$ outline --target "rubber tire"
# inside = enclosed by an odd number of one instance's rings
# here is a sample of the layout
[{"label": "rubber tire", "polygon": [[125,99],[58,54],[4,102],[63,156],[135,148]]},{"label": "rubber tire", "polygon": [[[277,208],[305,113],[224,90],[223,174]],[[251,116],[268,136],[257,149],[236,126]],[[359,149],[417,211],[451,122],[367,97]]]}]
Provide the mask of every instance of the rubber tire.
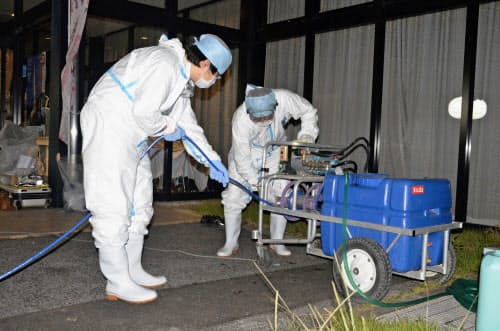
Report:
[{"label": "rubber tire", "polygon": [[[348,240],[347,241],[347,253],[354,249],[364,251],[364,253],[370,256],[375,266],[375,280],[371,289],[363,293],[372,298],[378,300],[382,300],[388,292],[391,284],[392,276],[392,268],[388,256],[383,248],[378,243],[371,239],[365,238],[353,238]],[[343,246],[341,245],[334,254],[339,264],[339,266],[334,258],[333,263],[333,279],[338,291],[342,296],[346,297],[348,292],[346,289],[348,282],[347,278],[345,283],[342,276],[346,274],[343,268]],[[339,267],[342,268],[342,275],[339,271]],[[349,290],[352,291],[351,285],[349,283]]]},{"label": "rubber tire", "polygon": [[272,259],[267,248],[268,247],[260,246],[256,245],[257,255],[257,263],[258,265],[263,267],[267,267],[271,266],[272,262]]},{"label": "rubber tire", "polygon": [[444,284],[446,283],[452,278],[456,271],[456,264],[457,260],[456,253],[454,247],[450,241],[448,249],[448,273],[445,275],[439,273],[435,273],[435,275],[430,276],[426,276],[426,280],[439,283],[440,284]]},{"label": "rubber tire", "polygon": [[313,248],[322,249],[322,242],[320,238],[318,238],[314,239],[311,243],[311,245]]}]

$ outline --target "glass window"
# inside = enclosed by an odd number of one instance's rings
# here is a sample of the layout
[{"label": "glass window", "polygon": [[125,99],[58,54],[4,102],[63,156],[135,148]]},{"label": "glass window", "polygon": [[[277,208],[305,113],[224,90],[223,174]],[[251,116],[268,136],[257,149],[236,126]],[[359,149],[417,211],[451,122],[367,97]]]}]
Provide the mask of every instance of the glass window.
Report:
[{"label": "glass window", "polygon": [[26,11],[38,5],[39,4],[44,2],[46,0],[23,0],[23,11]]},{"label": "glass window", "polygon": [[380,172],[389,174],[394,177],[407,178],[445,178],[450,180],[454,195],[457,173],[458,150],[460,122],[448,115],[448,104],[451,99],[460,94],[462,87],[466,13],[464,9],[459,9],[396,20],[388,22],[386,30],[384,74],[380,146]]},{"label": "glass window", "polygon": [[272,23],[294,18],[301,17],[305,15],[305,0],[268,0],[268,11],[267,22]]},{"label": "glass window", "polygon": [[128,42],[128,30],[124,30],[119,32],[113,33],[105,37],[104,46],[104,59],[105,63],[115,62],[128,53],[129,49]]},{"label": "glass window", "polygon": [[[318,110],[320,132],[318,141],[323,144],[346,146],[360,136],[369,138],[372,86],[374,34],[374,25],[369,25],[353,28],[316,34],[315,45],[313,103]],[[358,164],[358,172],[362,172],[367,160],[367,156],[363,149],[358,149],[352,155],[350,159]]]},{"label": "glass window", "polygon": [[14,8],[14,1],[12,0],[3,0],[1,1],[0,2],[0,22],[5,22],[10,20],[13,18]]},{"label": "glass window", "polygon": [[[210,0],[181,0],[183,1],[178,1],[178,9],[181,10],[187,9],[187,8],[199,6],[204,4],[205,3],[210,2]],[[239,2],[238,0],[237,2]]]},{"label": "glass window", "polygon": [[51,38],[50,33],[42,32],[44,33],[39,34],[39,51],[41,52],[46,51],[44,52],[49,52],[50,50],[51,42]]},{"label": "glass window", "polygon": [[133,2],[151,6],[161,8],[165,8],[165,0],[129,0],[129,2]]},{"label": "glass window", "polygon": [[[479,15],[479,25],[477,49],[474,99],[484,100],[487,104],[487,111],[484,118],[473,119],[471,137],[471,157],[469,183],[467,216],[484,224],[500,224],[500,205],[498,201],[500,189],[500,171],[498,166],[500,159],[498,148],[500,144],[500,135],[498,131],[500,127],[500,96],[498,92],[498,77],[500,77],[500,43],[496,42],[500,37],[500,2],[495,2],[481,5]],[[460,121],[455,119],[449,119],[458,125]]]},{"label": "glass window", "polygon": [[134,29],[134,44],[133,48],[147,47],[150,46],[157,45],[159,40],[160,36],[164,33],[168,35],[166,31],[162,29],[158,28],[146,27],[138,27]]},{"label": "glass window", "polygon": [[239,29],[240,25],[240,1],[230,0],[224,0],[193,9],[188,12],[188,18],[199,21],[228,27],[232,28]]},{"label": "glass window", "polygon": [[[300,95],[303,95],[304,75],[305,51],[305,37],[294,38],[267,43],[266,48],[266,58],[264,86],[271,88],[284,88]],[[287,136],[291,138],[296,136],[300,129],[300,125],[295,121],[291,121],[287,127]]]},{"label": "glass window", "polygon": [[337,9],[356,5],[365,3],[372,2],[372,0],[321,0],[320,8],[320,12]]},{"label": "glass window", "polygon": [[[2,48],[0,54],[0,67],[3,62],[2,57],[5,57],[5,67],[0,69],[3,75],[5,73],[5,104],[0,106],[0,111],[6,111],[2,115],[2,120],[8,119],[12,120],[11,95],[11,91],[13,75],[13,50],[9,49]],[[0,92],[2,88],[3,88],[0,84]],[[0,82],[1,85],[1,79]]]},{"label": "glass window", "polygon": [[305,56],[305,37],[294,38],[267,43],[266,48],[265,81],[264,85],[273,88],[285,88],[302,95],[303,91],[303,79]]},{"label": "glass window", "polygon": [[116,20],[99,18],[88,16],[85,29],[86,37],[93,37],[104,36],[111,33],[127,29],[132,23]]}]

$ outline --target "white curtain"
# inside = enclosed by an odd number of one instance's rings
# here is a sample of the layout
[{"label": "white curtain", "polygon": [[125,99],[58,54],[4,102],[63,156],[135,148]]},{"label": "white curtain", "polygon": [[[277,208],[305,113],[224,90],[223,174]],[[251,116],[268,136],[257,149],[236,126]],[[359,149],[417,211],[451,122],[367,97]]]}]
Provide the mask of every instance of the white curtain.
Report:
[{"label": "white curtain", "polygon": [[321,0],[320,5],[320,12],[336,9],[352,6],[364,3],[371,2],[373,1],[371,0]]},{"label": "white curtain", "polygon": [[[370,126],[371,99],[374,35],[374,26],[370,25],[320,34],[316,35],[315,50],[313,103],[319,110],[320,127],[319,142],[323,144],[345,146],[358,137],[364,137],[369,138]],[[361,148],[352,153],[352,160],[356,162],[360,170],[366,163],[367,155]]]},{"label": "white curtain", "polygon": [[[305,37],[290,39],[267,43],[266,48],[266,59],[264,85],[270,88],[280,88],[287,89],[301,95],[303,94],[304,67],[305,57]],[[287,136],[290,140],[295,139],[296,135],[300,129],[300,122],[291,121],[287,127]]]},{"label": "white curtain", "polygon": [[239,29],[240,27],[240,0],[226,0],[207,5],[189,11],[189,18],[195,20],[208,23],[215,24],[232,28]]},{"label": "white curtain", "polygon": [[232,50],[233,60],[232,66],[226,72],[221,80],[218,80],[216,84],[209,89],[203,89],[195,88],[195,94],[192,100],[192,105],[197,117],[198,122],[202,127],[209,142],[222,158],[223,162],[227,162],[227,157],[231,144],[231,123],[233,114],[238,105],[237,104],[238,72],[238,58],[239,49]]},{"label": "white curtain", "polygon": [[499,201],[500,193],[500,155],[499,151],[500,141],[500,135],[499,131],[500,125],[500,97],[498,85],[500,74],[500,2],[494,2],[480,6],[480,11],[476,66],[475,98],[486,100],[489,109],[484,119],[473,120],[471,140],[471,158],[469,184],[468,209],[468,216],[476,220],[480,219],[482,223],[500,225],[500,205]]},{"label": "white curtain", "polygon": [[272,23],[285,20],[305,16],[305,0],[268,0],[268,8],[267,23]]},{"label": "white curtain", "polygon": [[272,88],[285,88],[302,95],[303,91],[303,86],[305,51],[305,37],[296,38],[267,43],[266,48],[266,57],[264,86]]},{"label": "white curtain", "polygon": [[382,111],[381,144],[379,171],[387,173],[395,177],[414,178],[446,178],[450,180],[454,194],[456,185],[459,133],[459,121],[448,116],[448,103],[454,97],[460,95],[462,86],[465,26],[466,12],[464,8],[451,11],[437,13],[387,22],[384,73],[384,86]]},{"label": "white curtain", "polygon": [[[206,137],[210,143],[219,154],[224,162],[227,162],[227,157],[231,144],[231,124],[232,116],[237,106],[238,70],[239,49],[232,49],[233,61],[231,67],[227,70],[222,79],[217,81],[215,85],[209,89],[195,89],[195,94],[192,100],[192,105],[197,117],[199,124],[204,128]],[[191,11],[189,17],[196,20],[235,28],[239,28],[240,14],[240,1],[232,0],[227,0],[218,2]]]}]

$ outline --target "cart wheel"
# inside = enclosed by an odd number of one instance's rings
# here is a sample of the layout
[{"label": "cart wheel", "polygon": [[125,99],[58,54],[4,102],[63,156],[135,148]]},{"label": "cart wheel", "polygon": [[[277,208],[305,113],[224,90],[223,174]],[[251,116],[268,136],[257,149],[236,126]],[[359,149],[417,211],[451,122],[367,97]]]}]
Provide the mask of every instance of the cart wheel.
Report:
[{"label": "cart wheel", "polygon": [[272,259],[266,247],[260,245],[256,245],[257,255],[257,262],[260,266],[269,267],[272,263]]},{"label": "cart wheel", "polygon": [[431,271],[427,271],[426,274],[426,280],[439,283],[439,284],[443,284],[449,281],[454,274],[456,270],[456,261],[457,261],[455,249],[450,241],[448,249],[448,254],[447,267],[448,273],[445,275],[435,272]]},{"label": "cart wheel", "polygon": [[[377,300],[384,298],[388,291],[391,283],[392,275],[392,269],[387,255],[383,248],[375,241],[367,238],[352,238],[347,241],[347,262],[353,279],[360,290],[368,296]],[[354,290],[347,277],[344,267],[342,246],[335,252],[335,258],[333,262],[333,278],[338,290],[342,295],[347,296],[346,285],[350,290]]]},{"label": "cart wheel", "polygon": [[322,242],[320,238],[317,238],[312,241],[311,245],[313,248],[322,249]]}]

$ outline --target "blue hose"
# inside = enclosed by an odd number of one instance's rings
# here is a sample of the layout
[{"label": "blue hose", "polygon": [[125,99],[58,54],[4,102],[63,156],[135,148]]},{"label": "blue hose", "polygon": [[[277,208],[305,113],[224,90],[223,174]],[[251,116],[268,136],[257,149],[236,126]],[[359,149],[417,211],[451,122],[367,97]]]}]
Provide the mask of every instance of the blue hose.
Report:
[{"label": "blue hose", "polygon": [[76,224],[73,226],[66,232],[50,244],[37,253],[20,264],[14,268],[0,276],[0,282],[22,269],[34,262],[50,251],[65,239],[67,236],[75,231],[91,217],[91,213],[88,213]]},{"label": "blue hose", "polygon": [[[6,279],[17,272],[38,260],[47,253],[53,249],[88,220],[92,216],[89,212],[77,223],[55,240],[37,253],[23,262],[17,266],[1,275],[0,276],[0,282]],[[272,206],[273,204],[261,198],[239,182],[233,179],[234,178],[229,178],[230,182],[246,192],[255,199],[263,202],[267,204]],[[207,156],[201,148],[188,136],[184,136],[183,139],[185,139],[195,146],[203,155],[207,159],[211,166],[219,170],[214,164]],[[140,158],[141,159],[149,152],[154,145],[164,137],[157,137],[148,147],[141,155]]]},{"label": "blue hose", "polygon": [[[258,201],[260,201],[270,206],[273,206],[274,204],[260,197],[254,193],[244,185],[239,182],[233,178],[229,177],[229,181],[244,191],[245,191],[254,199]],[[186,136],[182,137],[189,142],[199,150],[200,152],[210,164],[210,166],[211,166],[220,171],[204,152],[190,137]],[[151,147],[150,145],[146,151],[148,151]],[[152,144],[156,143],[156,139],[154,143]]]}]

